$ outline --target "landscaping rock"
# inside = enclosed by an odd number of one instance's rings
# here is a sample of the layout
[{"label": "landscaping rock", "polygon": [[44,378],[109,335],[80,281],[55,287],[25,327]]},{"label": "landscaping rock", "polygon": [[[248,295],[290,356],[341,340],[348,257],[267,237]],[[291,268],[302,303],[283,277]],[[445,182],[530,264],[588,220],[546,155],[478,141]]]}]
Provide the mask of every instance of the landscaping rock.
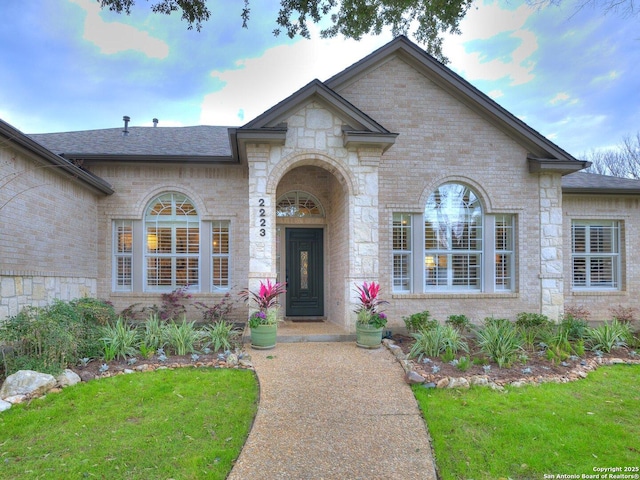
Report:
[{"label": "landscaping rock", "polygon": [[236,354],[232,353],[228,355],[226,360],[227,366],[232,368],[238,365],[239,361],[238,357]]},{"label": "landscaping rock", "polygon": [[57,385],[62,388],[69,387],[67,386],[72,386],[80,382],[81,382],[81,377],[70,369],[65,369],[63,373],[59,375],[56,379]]},{"label": "landscaping rock", "polygon": [[407,384],[421,384],[425,382],[425,378],[420,375],[416,372],[412,370],[408,372],[405,375],[404,379]]},{"label": "landscaping rock", "polygon": [[0,412],[6,411],[7,410],[11,408],[12,404],[9,402],[2,400],[0,400]]},{"label": "landscaping rock", "polygon": [[25,395],[14,395],[12,396],[6,397],[4,400],[9,403],[14,404],[12,405],[23,403],[29,398]]},{"label": "landscaping rock", "polygon": [[470,382],[471,385],[480,386],[488,386],[489,382],[488,376],[484,376],[476,375],[471,377]]},{"label": "landscaping rock", "polygon": [[9,397],[21,395],[36,397],[44,394],[56,385],[56,379],[51,375],[28,370],[21,370],[7,377],[0,390],[0,399],[6,400]]},{"label": "landscaping rock", "polygon": [[81,381],[86,382],[90,381],[94,379],[95,379],[95,375],[92,373],[88,371],[81,371],[79,374]]},{"label": "landscaping rock", "polygon": [[241,367],[248,368],[253,368],[253,365],[250,360],[247,360],[246,358],[243,358],[239,359],[239,364]]},{"label": "landscaping rock", "polygon": [[450,381],[448,377],[446,377],[441,379],[436,383],[437,388],[446,388],[449,384]]},{"label": "landscaping rock", "polygon": [[469,389],[470,387],[469,381],[465,378],[464,377],[461,377],[457,378],[450,378],[449,381],[447,388],[454,389]]}]

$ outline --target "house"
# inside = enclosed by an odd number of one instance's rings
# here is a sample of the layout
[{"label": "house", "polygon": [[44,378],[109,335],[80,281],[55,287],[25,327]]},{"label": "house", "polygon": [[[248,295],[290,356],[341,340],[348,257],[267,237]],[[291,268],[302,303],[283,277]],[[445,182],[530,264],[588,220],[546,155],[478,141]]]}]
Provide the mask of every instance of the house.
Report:
[{"label": "house", "polygon": [[[109,299],[119,310],[135,303],[158,304],[160,294],[188,284],[194,299],[209,303],[269,278],[287,282],[288,290],[282,313],[288,317],[321,318],[354,330],[357,283],[378,281],[385,299],[391,327],[403,327],[402,316],[428,309],[440,321],[452,314],[465,314],[476,322],[490,316],[512,318],[519,312],[540,312],[557,321],[567,307],[585,307],[594,319],[609,319],[611,306],[639,308],[640,264],[631,253],[640,250],[640,182],[581,173],[590,164],[576,159],[401,36],[324,82],[313,81],[242,127],[130,127],[126,116],[124,128],[28,135],[0,121],[0,262],[0,319],[16,313],[23,306],[88,295]],[[234,315],[246,319],[247,311],[238,305]]]}]

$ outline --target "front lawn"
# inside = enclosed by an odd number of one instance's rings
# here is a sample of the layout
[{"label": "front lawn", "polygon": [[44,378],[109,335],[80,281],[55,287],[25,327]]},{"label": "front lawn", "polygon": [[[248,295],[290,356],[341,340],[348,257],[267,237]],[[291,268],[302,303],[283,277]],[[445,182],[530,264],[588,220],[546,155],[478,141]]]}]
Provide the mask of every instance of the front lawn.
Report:
[{"label": "front lawn", "polygon": [[442,479],[540,479],[560,475],[597,475],[595,468],[631,467],[630,475],[636,475],[640,466],[640,420],[640,365],[619,365],[601,368],[589,374],[587,379],[565,384],[546,384],[507,389],[504,393],[484,387],[473,387],[469,390],[427,389],[419,385],[413,387],[433,440],[437,468]]},{"label": "front lawn", "polygon": [[172,478],[179,479],[223,479],[227,477],[248,435],[257,408],[258,386],[253,372],[247,370],[183,368],[125,375],[80,384],[23,405],[17,405],[0,415],[0,468],[2,478],[21,479],[39,479],[95,478],[128,479]]}]

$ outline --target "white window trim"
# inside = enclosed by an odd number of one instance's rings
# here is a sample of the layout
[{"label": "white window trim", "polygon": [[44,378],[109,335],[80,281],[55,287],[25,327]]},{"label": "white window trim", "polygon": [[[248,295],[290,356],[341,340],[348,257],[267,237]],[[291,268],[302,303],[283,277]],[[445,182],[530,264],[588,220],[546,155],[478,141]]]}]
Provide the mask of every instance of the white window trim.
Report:
[{"label": "white window trim", "polygon": [[[571,283],[571,290],[577,292],[609,291],[614,292],[621,291],[622,287],[622,258],[621,249],[622,245],[621,240],[622,222],[618,220],[600,219],[602,220],[572,219],[571,224],[571,261],[570,265]],[[586,268],[585,277],[586,285],[576,286],[574,280],[574,260],[577,258],[583,258],[587,259],[596,258],[606,258],[613,258],[612,265],[612,281],[614,285],[610,286],[602,285],[591,285],[590,274],[590,268]],[[590,248],[590,237],[589,233],[591,226],[602,226],[609,223],[613,228],[614,236],[613,247],[615,251],[608,253],[591,253]],[[586,226],[588,231],[585,234],[585,253],[574,253],[574,225]]]},{"label": "white window trim", "polygon": [[[133,289],[135,278],[134,247],[136,238],[134,232],[133,222],[130,220],[114,220],[112,223],[112,290],[115,292],[131,292]],[[130,282],[128,286],[123,286],[118,284],[118,258],[129,258],[131,274]],[[132,239],[131,252],[118,252],[119,238],[118,239],[119,229],[120,226],[130,228]]]},{"label": "white window trim", "polygon": [[[413,291],[414,279],[413,273],[415,270],[413,263],[414,256],[413,251],[415,245],[417,245],[414,239],[414,215],[408,213],[396,212],[392,214],[392,281],[393,291],[397,293],[410,293]],[[396,215],[408,218],[409,221],[407,226],[399,227],[401,228],[405,228],[409,230],[409,248],[401,250],[393,249],[393,237],[396,226],[394,224]],[[404,280],[395,276],[395,262],[397,257],[407,257],[408,279],[407,277],[408,283],[407,288],[402,288],[402,286],[396,286],[396,280]]]}]

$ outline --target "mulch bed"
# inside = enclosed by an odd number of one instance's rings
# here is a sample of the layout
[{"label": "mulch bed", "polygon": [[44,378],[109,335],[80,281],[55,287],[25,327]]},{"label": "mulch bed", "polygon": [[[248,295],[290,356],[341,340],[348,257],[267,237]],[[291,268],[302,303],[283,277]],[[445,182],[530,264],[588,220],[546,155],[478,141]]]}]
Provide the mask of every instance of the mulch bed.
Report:
[{"label": "mulch bed", "polygon": [[[426,361],[419,362],[413,358],[411,364],[414,371],[425,378],[427,382],[436,384],[446,378],[464,378],[468,379],[479,376],[486,376],[488,381],[501,386],[515,382],[534,383],[542,383],[548,381],[554,381],[561,382],[575,380],[584,376],[581,372],[587,372],[602,364],[619,363],[640,363],[640,355],[627,348],[622,347],[613,350],[608,354],[597,355],[589,350],[581,357],[570,357],[560,364],[555,364],[545,358],[543,352],[526,352],[528,359],[525,364],[518,362],[514,363],[510,368],[499,368],[497,364],[489,362],[486,369],[481,365],[471,365],[467,370],[463,371],[456,366],[443,361],[439,358],[431,358]],[[408,354],[414,341],[412,337],[401,335],[395,335],[390,339],[401,348],[404,354]],[[467,338],[470,354],[459,352],[456,358],[463,356],[471,357],[471,359],[484,357],[472,338]]]}]

